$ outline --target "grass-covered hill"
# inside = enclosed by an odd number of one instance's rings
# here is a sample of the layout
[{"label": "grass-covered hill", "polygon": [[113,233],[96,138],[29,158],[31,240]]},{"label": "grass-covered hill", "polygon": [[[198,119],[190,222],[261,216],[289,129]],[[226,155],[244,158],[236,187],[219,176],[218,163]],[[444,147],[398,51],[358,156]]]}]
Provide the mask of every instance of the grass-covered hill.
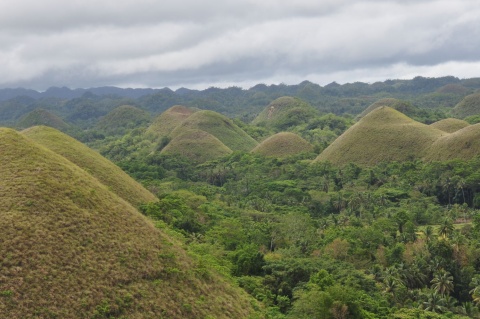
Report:
[{"label": "grass-covered hill", "polygon": [[344,165],[350,162],[362,165],[373,165],[379,162],[388,161],[400,161],[418,159],[423,158],[426,148],[440,137],[449,134],[435,128],[415,121],[407,116],[392,108],[388,107],[380,107],[369,113],[339,137],[316,158],[315,161],[329,161],[338,165]]},{"label": "grass-covered hill", "polygon": [[452,133],[464,128],[470,125],[469,123],[463,120],[461,120],[453,118],[447,118],[430,124],[430,126],[448,133]]},{"label": "grass-covered hill", "polygon": [[1,258],[0,277],[0,318],[230,318],[246,318],[252,310],[249,300],[236,288],[228,284],[215,273],[201,265],[186,254],[183,249],[130,205],[112,192],[97,179],[70,161],[11,129],[0,129],[0,225],[0,254]]},{"label": "grass-covered hill", "polygon": [[40,125],[44,125],[55,128],[59,130],[64,131],[68,130],[71,126],[58,116],[41,108],[38,108],[25,115],[18,121],[16,126],[21,129],[23,129],[34,126]]},{"label": "grass-covered hill", "polygon": [[373,103],[365,109],[362,113],[357,116],[357,120],[362,118],[372,111],[378,108],[385,106],[392,108],[406,115],[411,117],[415,115],[416,109],[411,103],[397,99],[393,98],[383,98]]},{"label": "grass-covered hill", "polygon": [[166,147],[162,149],[161,154],[176,154],[184,156],[196,163],[202,163],[206,161],[215,159],[232,153],[232,150],[225,145],[217,138],[208,132],[200,130],[184,130],[184,131],[171,140]]},{"label": "grass-covered hill", "polygon": [[454,159],[459,159],[468,160],[480,154],[480,124],[473,125],[470,125],[440,138],[436,141],[428,148],[425,156],[425,160],[430,161],[442,161]]},{"label": "grass-covered hill", "polygon": [[465,97],[462,101],[457,104],[452,111],[452,113],[455,117],[460,118],[464,118],[469,116],[478,115],[480,114],[480,93],[475,93]]},{"label": "grass-covered hill", "polygon": [[118,195],[133,205],[138,206],[139,204],[155,200],[155,196],[148,191],[141,185],[130,177],[117,166],[96,152],[80,142],[71,137],[52,128],[44,126],[36,126],[23,131],[22,134],[39,144],[63,156],[75,164],[87,171]]},{"label": "grass-covered hill", "polygon": [[282,158],[288,156],[293,155],[304,152],[308,152],[313,150],[313,146],[307,141],[301,137],[296,134],[288,132],[280,132],[266,139],[253,149],[251,152],[261,154],[265,156]]},{"label": "grass-covered hill", "polygon": [[455,94],[467,94],[469,91],[470,90],[466,87],[462,85],[456,83],[452,83],[443,86],[436,90],[436,92],[440,93]]},{"label": "grass-covered hill", "polygon": [[175,128],[171,134],[172,139],[184,134],[186,131],[195,130],[199,130],[204,131],[212,135],[222,142],[226,146],[233,151],[251,151],[258,143],[250,136],[233,122],[232,120],[221,114],[213,111],[202,110],[194,113],[184,120],[180,125]]},{"label": "grass-covered hill", "polygon": [[262,125],[279,130],[285,130],[292,126],[304,123],[317,114],[316,110],[309,104],[301,99],[288,96],[284,96],[276,99],[269,104],[251,123],[255,125]]},{"label": "grass-covered hill", "polygon": [[129,105],[124,105],[116,108],[111,111],[97,122],[94,128],[108,135],[120,135],[124,134],[127,130],[136,128],[148,125],[151,120],[151,116],[148,112],[133,106]]},{"label": "grass-covered hill", "polygon": [[192,114],[198,110],[179,105],[175,105],[162,113],[154,119],[146,131],[147,135],[157,139],[166,136],[170,135],[171,132]]}]

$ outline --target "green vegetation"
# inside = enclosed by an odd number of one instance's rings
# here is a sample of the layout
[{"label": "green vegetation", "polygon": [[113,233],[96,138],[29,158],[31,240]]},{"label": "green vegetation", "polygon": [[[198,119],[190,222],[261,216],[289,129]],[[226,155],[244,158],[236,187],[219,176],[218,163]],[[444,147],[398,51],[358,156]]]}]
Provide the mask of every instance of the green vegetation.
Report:
[{"label": "green vegetation", "polygon": [[287,132],[282,132],[274,135],[268,138],[255,147],[251,152],[260,154],[266,156],[282,158],[283,157],[295,155],[300,153],[313,152],[313,146],[305,140],[299,136],[293,133]]},{"label": "green vegetation", "polygon": [[99,120],[95,125],[94,129],[101,132],[106,135],[123,135],[129,130],[140,127],[145,126],[150,122],[151,118],[149,113],[136,107],[129,105],[122,105],[112,110],[108,114],[101,118]]},{"label": "green vegetation", "polygon": [[266,126],[279,131],[287,130],[289,128],[306,122],[317,113],[313,107],[304,101],[296,98],[286,96],[277,99],[270,103],[252,122],[253,125]]},{"label": "green vegetation", "polygon": [[415,107],[410,103],[393,98],[384,98],[379,100],[372,104],[360,114],[357,116],[357,120],[361,119],[369,113],[378,108],[386,106],[390,107],[410,117],[414,116],[416,112]]},{"label": "green vegetation", "polygon": [[[47,109],[78,124],[75,135],[110,159],[141,184],[136,183],[115,166],[81,143],[49,127],[35,127],[20,133],[0,128],[0,229],[0,317],[43,318],[248,318],[252,319],[337,318],[381,319],[402,318],[459,319],[480,318],[480,171],[478,114],[467,118],[467,122],[446,118],[455,104],[480,87],[480,79],[418,78],[410,80],[390,80],[374,83],[332,83],[323,87],[306,81],[296,85],[257,85],[251,89],[157,90],[131,100],[113,96],[96,96],[90,93],[71,100],[16,98],[0,103],[0,119],[13,119],[45,103]],[[100,117],[127,103],[155,115],[165,110],[150,127],[125,124],[121,134],[99,129]],[[409,116],[387,106],[377,107],[355,123],[354,118],[371,104],[386,97],[404,107]],[[260,113],[267,118],[249,124]]]},{"label": "green vegetation", "polygon": [[61,131],[66,131],[72,127],[58,116],[40,108],[38,108],[24,116],[18,121],[17,126],[18,128],[23,129],[39,125],[45,125],[57,129]]},{"label": "green vegetation", "polygon": [[470,116],[479,115],[480,113],[480,93],[476,93],[467,96],[453,108],[452,113],[455,117],[460,118],[462,119]]}]

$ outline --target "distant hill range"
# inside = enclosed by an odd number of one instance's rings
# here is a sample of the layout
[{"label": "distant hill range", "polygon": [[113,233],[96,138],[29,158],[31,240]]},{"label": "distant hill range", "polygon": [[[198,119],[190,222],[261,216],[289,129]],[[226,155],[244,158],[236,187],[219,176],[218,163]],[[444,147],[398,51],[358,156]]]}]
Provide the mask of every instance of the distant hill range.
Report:
[{"label": "distant hill range", "polygon": [[19,120],[23,116],[37,108],[41,108],[55,114],[70,123],[90,128],[101,118],[117,107],[123,105],[131,105],[157,115],[175,105],[214,111],[230,117],[240,117],[247,123],[259,116],[256,121],[262,121],[262,110],[277,99],[287,96],[308,103],[315,111],[330,112],[338,115],[347,113],[357,115],[364,111],[369,105],[382,98],[390,98],[399,100],[403,103],[409,103],[419,108],[434,108],[441,107],[452,108],[466,96],[475,93],[480,87],[480,78],[462,79],[448,76],[439,78],[416,77],[410,80],[389,80],[369,84],[360,82],[341,84],[333,82],[324,86],[307,81],[292,85],[279,84],[275,85],[259,84],[247,89],[237,87],[221,88],[210,88],[203,90],[194,90],[183,88],[172,90],[168,88],[129,88],[103,87],[83,89],[74,89],[54,87],[42,92],[21,88],[0,89],[0,124],[11,125]]}]

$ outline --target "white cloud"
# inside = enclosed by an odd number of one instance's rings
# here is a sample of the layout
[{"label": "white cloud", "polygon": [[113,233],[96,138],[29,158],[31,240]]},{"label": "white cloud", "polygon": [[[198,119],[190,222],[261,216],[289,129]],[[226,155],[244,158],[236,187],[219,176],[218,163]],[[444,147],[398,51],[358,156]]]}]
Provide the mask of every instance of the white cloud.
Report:
[{"label": "white cloud", "polygon": [[480,28],[476,18],[480,15],[480,8],[475,0],[382,1],[376,0],[353,1],[273,0],[256,1],[252,0],[160,1],[149,0],[97,1],[90,0],[60,1],[2,0],[0,4],[0,62],[3,67],[0,87],[23,85],[41,89],[54,85],[81,87],[97,85],[123,85],[136,82],[141,86],[193,86],[223,83],[242,85],[271,81],[276,83],[317,79],[323,83],[326,76],[331,77],[326,81],[352,82],[370,74],[373,79],[384,75],[393,78],[402,77],[406,74],[425,75],[443,73],[461,77],[480,76],[463,65],[476,66],[476,61],[480,61]]}]

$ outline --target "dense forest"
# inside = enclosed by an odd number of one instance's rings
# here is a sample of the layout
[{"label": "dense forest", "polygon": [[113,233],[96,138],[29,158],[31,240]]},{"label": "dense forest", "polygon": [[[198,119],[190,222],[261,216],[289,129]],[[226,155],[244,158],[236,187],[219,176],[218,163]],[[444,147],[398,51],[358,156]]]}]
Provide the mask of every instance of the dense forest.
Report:
[{"label": "dense forest", "polygon": [[[436,78],[417,77],[411,80],[389,80],[372,84],[360,83],[319,85],[306,81],[296,85],[257,85],[247,90],[239,88],[192,90],[99,88],[90,90],[50,89],[42,93],[25,90],[0,90],[0,123],[20,130],[37,125],[50,126],[77,139],[116,164],[156,196],[132,203],[140,212],[154,222],[156,228],[168,233],[197,261],[197,269],[212,269],[250,295],[256,312],[251,318],[432,318],[480,318],[480,123],[480,79]],[[63,133],[32,128],[22,132],[29,138],[40,141],[50,148]],[[73,140],[55,144],[59,153],[73,161]],[[124,318],[107,312],[102,318]],[[9,298],[6,291],[0,291],[0,298]]]}]

